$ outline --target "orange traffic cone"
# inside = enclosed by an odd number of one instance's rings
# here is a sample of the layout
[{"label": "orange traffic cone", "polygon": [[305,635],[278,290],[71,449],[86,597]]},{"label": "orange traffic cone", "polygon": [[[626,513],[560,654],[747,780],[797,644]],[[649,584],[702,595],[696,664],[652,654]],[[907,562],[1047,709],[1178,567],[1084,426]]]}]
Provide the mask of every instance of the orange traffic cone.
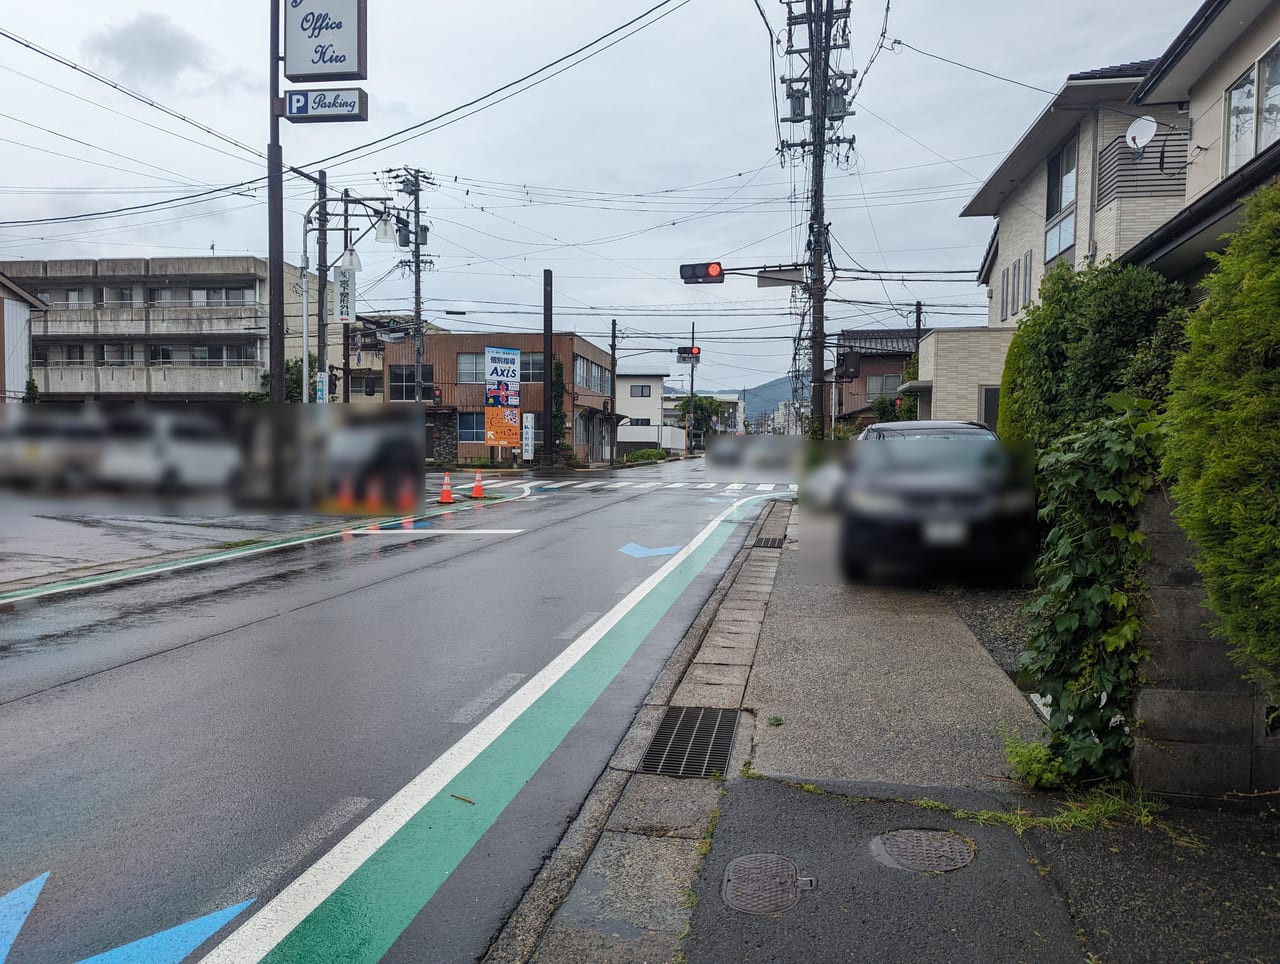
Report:
[{"label": "orange traffic cone", "polygon": [[449,472],[445,471],[441,495],[438,501],[442,504],[450,504],[454,503]]},{"label": "orange traffic cone", "polygon": [[339,511],[348,512],[355,507],[354,487],[352,479],[349,473],[343,475],[339,484],[339,489],[336,501],[336,505]]},{"label": "orange traffic cone", "polygon": [[484,499],[484,494],[481,476],[481,472],[477,469],[475,480],[471,494],[471,497],[475,499]]},{"label": "orange traffic cone", "polygon": [[384,505],[382,491],[382,484],[380,478],[376,476],[371,476],[366,483],[366,507],[369,512],[378,512],[382,511]]},{"label": "orange traffic cone", "polygon": [[406,475],[402,479],[397,498],[397,507],[399,511],[406,512],[412,511],[415,507],[416,501],[414,489],[413,480],[411,476]]}]

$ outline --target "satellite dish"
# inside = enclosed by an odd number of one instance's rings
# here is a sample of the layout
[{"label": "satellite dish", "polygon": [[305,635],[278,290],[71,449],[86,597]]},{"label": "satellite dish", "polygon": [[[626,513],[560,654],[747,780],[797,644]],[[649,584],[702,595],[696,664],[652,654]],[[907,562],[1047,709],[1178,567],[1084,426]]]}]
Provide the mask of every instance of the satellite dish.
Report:
[{"label": "satellite dish", "polygon": [[1157,122],[1151,116],[1144,116],[1132,122],[1126,133],[1126,144],[1133,150],[1139,153],[1151,142],[1157,131]]}]

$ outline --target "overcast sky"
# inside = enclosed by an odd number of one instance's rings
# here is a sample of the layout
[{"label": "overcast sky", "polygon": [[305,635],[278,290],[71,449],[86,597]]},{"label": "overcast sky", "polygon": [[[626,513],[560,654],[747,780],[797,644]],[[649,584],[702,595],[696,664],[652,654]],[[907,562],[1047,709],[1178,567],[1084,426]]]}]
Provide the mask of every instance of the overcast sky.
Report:
[{"label": "overcast sky", "polygon": [[[694,322],[704,349],[698,388],[735,390],[787,373],[796,325],[787,288],[757,289],[751,278],[731,278],[722,286],[684,286],[676,273],[681,261],[723,259],[727,266],[786,262],[803,256],[806,174],[797,157],[779,162],[770,58],[780,78],[796,66],[777,54],[753,0],[675,0],[643,20],[644,29],[525,92],[402,143],[329,165],[329,183],[369,197],[387,193],[375,172],[411,164],[432,173],[439,187],[424,195],[436,268],[423,276],[426,317],[456,331],[540,329],[542,269],[554,270],[558,329],[574,328],[607,346],[610,317],[624,331],[620,368],[679,372],[670,353],[630,354],[644,348],[677,345]],[[896,269],[977,269],[993,225],[988,219],[959,219],[958,211],[1049,100],[1046,95],[902,50],[881,51],[841,132],[858,140],[852,159],[827,170],[828,213],[838,266]],[[0,83],[6,94],[0,122],[0,221],[63,216],[152,202],[256,178],[266,170],[263,159],[184,124],[0,37]],[[594,3],[578,0],[397,3],[369,0],[369,123],[282,126],[285,163],[302,166],[444,113],[540,67],[642,14],[659,0]],[[260,152],[267,140],[267,0],[226,0],[216,5],[137,0],[54,0],[7,8],[3,28],[131,88]],[[886,38],[1034,86],[1056,91],[1071,72],[1159,56],[1199,5],[1199,0],[1097,0],[1018,6],[986,0],[894,0]],[[255,187],[170,210],[76,223],[0,227],[0,260],[251,253],[266,256],[266,189]],[[954,284],[838,283],[837,295],[875,305],[830,305],[828,329],[907,325],[899,310],[922,299],[931,325],[984,324],[986,302],[971,276]],[[412,306],[411,276],[393,267],[404,254],[369,237],[360,244],[362,309],[405,310]],[[852,45],[841,61],[862,71],[878,43],[884,3],[853,0]],[[286,257],[300,258],[302,214],[314,198],[306,182],[286,182]],[[760,0],[776,37],[784,22],[785,6]],[[799,139],[805,132],[784,123],[782,136]]]}]

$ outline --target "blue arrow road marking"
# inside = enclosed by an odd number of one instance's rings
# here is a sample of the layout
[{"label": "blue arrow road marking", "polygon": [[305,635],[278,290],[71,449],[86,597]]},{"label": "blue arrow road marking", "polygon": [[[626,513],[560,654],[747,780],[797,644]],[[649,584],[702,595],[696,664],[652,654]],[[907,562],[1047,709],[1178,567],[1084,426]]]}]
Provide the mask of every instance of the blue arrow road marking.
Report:
[{"label": "blue arrow road marking", "polygon": [[667,555],[673,555],[683,547],[679,546],[673,546],[657,548],[647,548],[634,543],[629,543],[618,550],[635,558],[642,558]]},{"label": "blue arrow road marking", "polygon": [[177,964],[253,902],[248,900],[241,903],[210,914],[84,960],[79,964]]},{"label": "blue arrow road marking", "polygon": [[5,960],[20,930],[28,916],[49,876],[47,872],[41,875],[0,897],[0,963]]}]

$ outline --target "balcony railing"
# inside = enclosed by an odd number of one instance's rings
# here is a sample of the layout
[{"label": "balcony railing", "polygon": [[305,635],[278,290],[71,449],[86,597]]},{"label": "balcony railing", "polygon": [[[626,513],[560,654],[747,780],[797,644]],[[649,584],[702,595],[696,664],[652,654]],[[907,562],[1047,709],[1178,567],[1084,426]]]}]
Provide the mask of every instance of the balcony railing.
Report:
[{"label": "balcony railing", "polygon": [[236,334],[251,330],[266,329],[267,307],[259,302],[235,304],[199,304],[190,302],[126,303],[89,304],[61,303],[51,306],[42,315],[32,317],[32,334],[36,336],[143,336]]}]

